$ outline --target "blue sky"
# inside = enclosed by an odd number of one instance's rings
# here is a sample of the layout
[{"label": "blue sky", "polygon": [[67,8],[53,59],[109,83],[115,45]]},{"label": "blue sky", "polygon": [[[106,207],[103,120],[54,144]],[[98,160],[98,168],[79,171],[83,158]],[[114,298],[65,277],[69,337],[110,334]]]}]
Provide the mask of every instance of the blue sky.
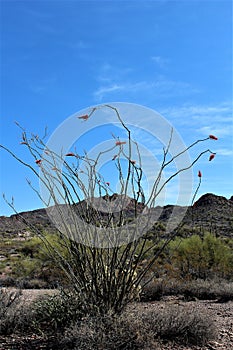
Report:
[{"label": "blue sky", "polygon": [[[220,140],[208,142],[205,148],[210,148],[218,154],[213,162],[208,162],[208,157],[203,157],[194,169],[194,175],[200,168],[203,174],[202,185],[199,195],[208,192],[229,197],[233,194],[233,160],[232,75],[232,1],[70,1],[1,1],[1,93],[0,107],[1,143],[29,161],[25,149],[19,145],[21,132],[13,122],[18,121],[25,129],[42,135],[46,125],[49,135],[67,118],[75,113],[88,107],[113,101],[135,103],[155,110],[168,120],[178,132],[186,145],[195,140],[213,134]],[[0,172],[1,179],[0,190],[9,199],[14,196],[16,210],[21,211],[42,207],[41,203],[26,182],[26,178],[34,178],[28,171],[6,153],[0,150],[1,167]],[[0,197],[0,215],[8,215],[13,212]],[[171,194],[167,201],[173,202]]]}]

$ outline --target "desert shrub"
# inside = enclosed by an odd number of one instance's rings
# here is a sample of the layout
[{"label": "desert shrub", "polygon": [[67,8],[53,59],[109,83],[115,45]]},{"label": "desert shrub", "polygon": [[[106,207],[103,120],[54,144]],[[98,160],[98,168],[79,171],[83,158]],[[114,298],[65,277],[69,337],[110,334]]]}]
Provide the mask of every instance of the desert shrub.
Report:
[{"label": "desert shrub", "polygon": [[18,262],[13,262],[12,266],[12,270],[11,274],[16,278],[34,278],[35,275],[40,271],[42,267],[42,263],[39,259],[35,259],[27,257],[25,258],[23,258],[16,261]]},{"label": "desert shrub", "polygon": [[191,281],[190,283],[185,283],[183,287],[183,292],[186,297],[193,296],[203,300],[207,299],[212,300],[210,299],[215,300],[223,302],[226,302],[230,300],[233,300],[233,282],[229,282],[224,280],[219,279],[209,280],[201,280],[199,279],[195,281]]},{"label": "desert shrub", "polygon": [[228,243],[221,238],[216,237],[211,234],[205,234],[203,241],[203,250],[206,255],[207,265],[208,270],[214,275],[224,278],[232,278],[233,274],[233,252],[229,241]]},{"label": "desert shrub", "polygon": [[34,301],[27,304],[20,302],[20,298],[21,292],[15,291],[10,292],[6,290],[1,290],[0,299],[0,334],[11,334],[15,332],[21,332],[23,331],[27,333],[34,332],[38,334],[50,335],[55,334],[79,319],[83,316],[82,308],[76,296],[70,293],[62,291],[53,295],[40,297]]},{"label": "desert shrub", "polygon": [[1,289],[0,292],[0,334],[5,335],[10,334],[18,330],[22,331],[28,328],[32,320],[30,311],[24,308],[19,305],[20,301],[21,291],[20,290],[8,291],[10,290]]},{"label": "desert shrub", "polygon": [[177,296],[181,296],[187,301],[191,300],[195,298],[202,300],[215,300],[223,302],[226,301],[233,300],[233,282],[229,282],[223,279],[207,280],[199,279],[190,281],[173,279],[160,278],[153,280],[148,284],[144,287],[141,296],[141,300],[144,301],[160,300],[164,296],[173,295]]},{"label": "desert shrub", "polygon": [[157,278],[159,279],[154,279],[144,286],[141,293],[141,301],[149,301],[160,300],[162,296],[169,294],[167,289],[165,280],[161,278]]},{"label": "desert shrub", "polygon": [[205,311],[192,308],[188,308],[178,305],[167,305],[164,309],[160,310],[149,310],[144,314],[142,318],[143,324],[146,324],[149,329],[154,332],[154,337],[167,340],[174,340],[177,342],[184,344],[192,344],[203,345],[212,340],[216,337],[216,328],[214,323],[211,317]]},{"label": "desert shrub", "polygon": [[95,350],[102,349],[100,350],[119,349],[125,350],[136,349],[157,349],[157,342],[154,340],[153,333],[148,331],[146,333],[141,319],[125,313],[120,316],[109,315],[94,317],[89,317],[85,318],[79,323],[74,324],[74,325],[66,330],[64,338],[60,343],[59,349],[67,350],[71,349],[78,350]]},{"label": "desert shrub", "polygon": [[0,299],[0,334],[11,334],[15,332],[20,332],[25,331],[26,333],[35,332],[36,334],[53,335],[63,330],[63,329],[82,317],[82,306],[77,299],[77,296],[65,291],[56,292],[52,295],[48,296],[42,296],[35,300],[28,303],[23,303],[20,299],[21,292],[15,291],[10,292],[6,290],[1,290]]},{"label": "desert shrub", "polygon": [[187,308],[176,305],[169,305],[163,309],[155,310],[148,309],[144,311],[137,310],[125,312],[119,316],[113,315],[107,315],[100,317],[88,317],[66,329],[65,335],[63,339],[60,343],[59,349],[69,350],[70,349],[86,350],[99,349],[103,350],[112,349],[161,349],[163,341],[174,341],[181,344],[197,344],[202,346],[216,337],[216,329],[213,320],[204,311],[193,308]]},{"label": "desert shrub", "polygon": [[82,305],[75,294],[61,290],[60,292],[53,295],[40,298],[34,302],[31,308],[33,316],[33,330],[41,332],[51,334],[55,333],[62,330],[73,322],[80,319],[83,315]]},{"label": "desert shrub", "polygon": [[5,276],[1,278],[0,281],[0,287],[15,287],[17,285],[17,281],[12,277],[8,276]]},{"label": "desert shrub", "polygon": [[[11,273],[14,278],[17,278],[20,284],[24,288],[44,288],[42,287],[50,288],[51,286],[58,285],[60,281],[67,282],[67,280],[62,270],[56,264],[48,248],[39,237],[35,236],[29,239],[21,244],[19,251],[22,255],[21,259],[11,263],[12,267],[12,271]],[[55,247],[60,254],[65,257],[66,251],[64,247],[58,242],[61,242],[57,234],[49,234],[45,232],[44,234],[44,238],[51,246]],[[35,282],[31,282],[32,279]]]},{"label": "desert shrub", "polygon": [[18,281],[18,285],[23,289],[47,289],[53,287],[50,285],[45,281],[41,279],[33,278],[32,279],[28,278],[26,279],[19,279]]},{"label": "desert shrub", "polygon": [[42,242],[40,238],[35,236],[27,240],[28,241],[23,242],[21,249],[20,247],[20,252],[25,256],[32,258],[34,257],[38,257],[38,254],[41,248]]},{"label": "desert shrub", "polygon": [[218,238],[207,232],[202,238],[198,235],[194,235],[188,238],[177,238],[170,243],[167,253],[169,262],[171,267],[171,272],[176,272],[183,278],[204,278],[202,279],[218,277],[231,279],[233,275],[233,252],[229,242],[224,241],[222,238]]},{"label": "desert shrub", "polygon": [[8,309],[15,306],[15,304],[19,302],[19,298],[21,295],[21,290],[9,291],[8,290],[3,288],[1,289],[0,290],[0,307],[1,317],[6,313]]}]

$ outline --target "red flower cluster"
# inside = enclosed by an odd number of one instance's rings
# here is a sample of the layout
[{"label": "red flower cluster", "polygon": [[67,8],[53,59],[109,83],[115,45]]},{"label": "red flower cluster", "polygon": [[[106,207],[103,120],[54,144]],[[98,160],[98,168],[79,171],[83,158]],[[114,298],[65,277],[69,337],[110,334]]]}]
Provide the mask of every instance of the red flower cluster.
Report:
[{"label": "red flower cluster", "polygon": [[200,170],[198,172],[198,177],[201,178],[202,176],[202,174]]},{"label": "red flower cluster", "polygon": [[116,141],[116,146],[119,146],[125,144],[127,143],[124,141]]},{"label": "red flower cluster", "polygon": [[211,154],[209,158],[209,161],[213,160],[215,156],[215,154]]},{"label": "red flower cluster", "polygon": [[110,186],[110,182],[106,182],[106,185]]},{"label": "red flower cluster", "polygon": [[39,165],[40,165],[42,161],[43,160],[39,159],[34,162]]},{"label": "red flower cluster", "polygon": [[86,120],[90,117],[87,115],[81,115],[83,116],[79,116],[78,119],[81,119]]},{"label": "red flower cluster", "polygon": [[217,137],[213,135],[209,135],[209,138],[214,140],[218,140],[218,138]]},{"label": "red flower cluster", "polygon": [[75,154],[71,152],[72,153],[68,153],[64,156],[75,156]]}]

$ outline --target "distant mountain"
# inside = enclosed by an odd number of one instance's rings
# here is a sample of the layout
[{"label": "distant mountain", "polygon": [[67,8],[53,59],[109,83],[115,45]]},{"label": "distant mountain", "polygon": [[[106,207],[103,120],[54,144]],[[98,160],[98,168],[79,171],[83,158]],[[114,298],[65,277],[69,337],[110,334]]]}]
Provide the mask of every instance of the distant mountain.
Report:
[{"label": "distant mountain", "polygon": [[[206,229],[211,232],[215,233],[217,235],[229,236],[233,237],[233,196],[229,199],[222,196],[218,196],[210,193],[207,193],[201,197],[195,204],[193,208],[193,219],[196,227],[198,227],[202,229]],[[192,209],[190,207],[184,221],[191,224],[192,213]]]},{"label": "distant mountain", "polygon": [[[209,231],[220,236],[233,237],[233,196],[229,199],[209,193],[207,193],[200,198],[192,207],[187,207],[168,205],[161,207],[155,207],[154,210],[160,214],[158,221],[160,223],[166,225],[172,213],[172,221],[176,221],[176,217],[179,213],[186,212],[183,221],[186,231],[192,231],[194,227],[200,232]],[[133,198],[125,197],[125,204],[123,212],[118,209],[122,199],[119,195],[115,194],[114,195],[101,197],[101,199],[95,198],[93,207],[90,201],[83,201],[74,206],[78,215],[93,224],[103,220],[107,222],[110,218],[117,223],[121,214],[125,221],[132,219],[136,210],[138,214],[142,212],[145,207],[144,203],[137,203]],[[33,227],[49,232],[54,232],[56,229],[54,225],[50,220],[45,209],[38,209],[36,210],[24,212],[10,216],[11,217],[0,216],[0,234],[12,236],[30,236],[33,232]],[[108,209],[110,205],[115,215],[110,215]]]}]

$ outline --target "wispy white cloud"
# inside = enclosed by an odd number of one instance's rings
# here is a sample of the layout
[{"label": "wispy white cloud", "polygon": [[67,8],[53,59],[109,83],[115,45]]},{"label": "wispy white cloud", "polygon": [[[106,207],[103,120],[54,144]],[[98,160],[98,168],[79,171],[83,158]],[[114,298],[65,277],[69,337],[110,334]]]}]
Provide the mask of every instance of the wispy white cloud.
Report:
[{"label": "wispy white cloud", "polygon": [[80,40],[76,40],[78,41],[68,42],[64,42],[64,45],[74,50],[82,50],[89,49],[91,47],[90,43],[86,42],[88,41]]},{"label": "wispy white cloud", "polygon": [[25,17],[25,14],[31,21],[31,25],[35,28],[40,32],[43,32],[49,35],[56,35],[60,34],[61,30],[61,27],[57,26],[55,21],[55,24],[53,24],[53,20],[54,22],[56,17],[53,13],[40,10],[36,10],[29,5],[28,7],[27,5],[24,7],[22,7],[22,11]]},{"label": "wispy white cloud", "polygon": [[[154,99],[155,95],[157,98],[161,97],[186,96],[192,94],[199,93],[200,91],[187,82],[183,81],[178,81],[170,79],[162,75],[153,77],[149,77],[145,79],[134,79],[137,74],[132,67],[123,67],[115,66],[106,61],[100,66],[96,75],[96,79],[98,83],[97,89],[93,92],[94,99],[100,102],[106,98],[112,97],[111,94],[114,93],[114,99],[121,97],[121,92],[130,97],[141,97],[144,92],[145,96],[150,96]],[[159,56],[153,56],[153,60],[161,65],[169,61]]]},{"label": "wispy white cloud", "polygon": [[190,86],[188,83],[180,81],[174,81],[166,79],[161,79],[151,81],[139,81],[133,82],[127,81],[118,83],[109,81],[104,84],[100,85],[93,93],[94,97],[97,101],[101,101],[108,96],[109,98],[110,93],[115,92],[122,92],[127,93],[130,97],[130,95],[134,95],[140,93],[149,93],[150,95],[154,95],[158,97],[165,96],[174,96],[185,95],[191,93],[197,93],[198,91]]},{"label": "wispy white cloud", "polygon": [[207,105],[190,105],[171,107],[160,110],[160,113],[177,125],[183,126],[187,128],[192,128],[192,130],[203,134],[204,135],[211,134],[215,134],[220,137],[233,134],[232,104],[231,102],[226,102],[222,103],[219,103]]},{"label": "wispy white cloud", "polygon": [[228,102],[221,103],[214,105],[190,105],[171,107],[162,110],[161,112],[167,115],[169,115],[174,119],[179,119],[184,121],[186,120],[190,121],[190,117],[193,120],[197,120],[202,123],[212,123],[214,117],[214,122],[220,122],[229,121],[230,117],[232,121],[232,104]]},{"label": "wispy white cloud", "polygon": [[198,128],[197,132],[198,131],[204,135],[215,134],[213,135],[218,135],[218,137],[222,137],[226,136],[231,135],[233,134],[233,124],[229,121],[230,122],[229,124],[222,122],[223,124],[227,124],[227,126],[222,124],[218,125],[219,124],[215,122],[215,126],[206,126],[199,128]]},{"label": "wispy white cloud", "polygon": [[217,149],[216,152],[218,155],[225,156],[231,156],[232,158],[233,154],[233,148],[231,149]]},{"label": "wispy white cloud", "polygon": [[[167,119],[171,121],[174,126],[178,128],[188,144],[190,138],[194,139],[198,139],[212,134],[218,137],[219,140],[210,144],[211,149],[218,154],[216,160],[222,162],[222,164],[226,163],[226,157],[232,159],[233,155],[233,129],[232,106],[232,102],[225,102],[206,105],[192,105],[169,108],[161,112]],[[194,150],[190,150],[191,156],[196,156],[196,150],[202,151],[200,144]],[[202,163],[203,167],[207,164],[206,163]]]},{"label": "wispy white cloud", "polygon": [[127,80],[127,75],[132,72],[132,68],[128,67],[118,67],[114,66],[108,62],[105,62],[100,66],[99,71],[96,78],[99,83],[104,84],[102,83],[108,84],[112,84],[116,83],[120,84],[126,80]]},{"label": "wispy white cloud", "polygon": [[51,78],[43,79],[39,79],[33,83],[34,84],[29,83],[29,87],[31,91],[37,94],[42,94],[52,88],[50,87],[53,86],[56,82],[56,78],[52,77]]},{"label": "wispy white cloud", "polygon": [[169,59],[161,57],[162,56],[153,56],[152,55],[151,60],[154,62],[161,68],[165,68],[168,64],[169,63]]},{"label": "wispy white cloud", "polygon": [[34,19],[42,21],[47,20],[51,20],[51,18],[54,18],[54,15],[50,13],[40,10],[35,10],[34,8],[30,7],[25,7],[21,10],[27,15],[25,16],[29,16]]},{"label": "wispy white cloud", "polygon": [[104,97],[110,93],[118,91],[122,91],[124,90],[124,86],[122,85],[114,84],[112,85],[100,86],[94,93],[94,98],[98,101],[102,101]]}]

